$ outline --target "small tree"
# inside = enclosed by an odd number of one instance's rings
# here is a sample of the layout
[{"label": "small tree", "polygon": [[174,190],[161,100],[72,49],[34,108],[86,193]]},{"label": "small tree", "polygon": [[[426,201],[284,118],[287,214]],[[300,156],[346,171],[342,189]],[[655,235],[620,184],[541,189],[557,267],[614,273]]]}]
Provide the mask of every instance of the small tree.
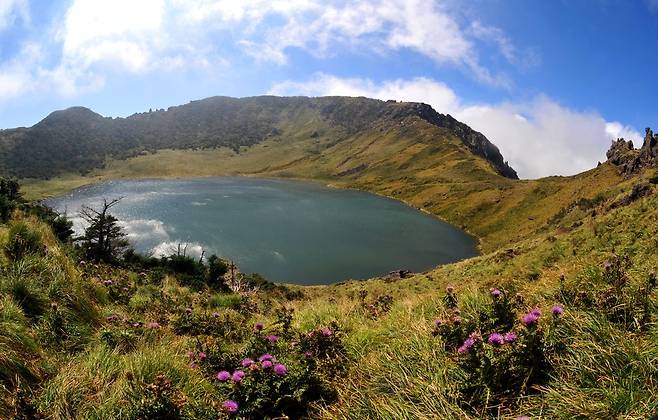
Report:
[{"label": "small tree", "polygon": [[80,240],[87,257],[97,261],[111,262],[116,260],[117,258],[128,245],[128,243],[125,239],[125,234],[122,229],[118,224],[118,219],[109,213],[109,210],[121,200],[120,198],[109,201],[104,199],[101,209],[97,210],[87,206],[83,206],[80,212],[81,217],[89,224]]},{"label": "small tree", "polygon": [[22,198],[18,181],[12,178],[8,178],[0,177],[0,222],[5,223],[9,220],[13,211],[22,200]]}]

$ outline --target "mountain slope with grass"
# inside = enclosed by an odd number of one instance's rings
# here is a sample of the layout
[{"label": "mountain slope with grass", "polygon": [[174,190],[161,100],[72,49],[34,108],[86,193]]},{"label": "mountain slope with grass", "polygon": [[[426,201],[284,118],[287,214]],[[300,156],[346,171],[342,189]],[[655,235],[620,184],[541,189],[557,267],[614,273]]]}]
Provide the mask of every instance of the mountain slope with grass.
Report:
[{"label": "mountain slope with grass", "polygon": [[312,140],[316,150],[320,151],[360,135],[376,126],[381,130],[389,129],[414,117],[426,122],[439,130],[435,141],[439,143],[442,137],[457,137],[467,149],[486,160],[495,172],[510,178],[517,178],[516,173],[504,160],[498,149],[479,133],[448,115],[441,115],[425,104],[386,102],[367,98],[325,97],[320,98],[263,96],[247,98],[214,97],[163,110],[150,111],[125,118],[105,118],[86,108],[76,107],[54,112],[33,127],[0,131],[0,170],[8,176],[47,178],[69,172],[85,174],[92,170],[103,166],[107,158],[123,159],[151,151],[166,149],[211,149],[224,147],[237,151],[257,145],[268,139],[279,140],[295,135],[304,135]]}]

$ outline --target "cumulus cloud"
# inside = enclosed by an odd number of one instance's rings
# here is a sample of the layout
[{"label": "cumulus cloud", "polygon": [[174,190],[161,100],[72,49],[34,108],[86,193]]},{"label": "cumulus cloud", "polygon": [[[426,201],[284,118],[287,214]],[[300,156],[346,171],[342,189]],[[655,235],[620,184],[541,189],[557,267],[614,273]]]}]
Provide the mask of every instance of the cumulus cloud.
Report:
[{"label": "cumulus cloud", "polygon": [[592,168],[597,162],[605,159],[605,153],[612,139],[619,137],[639,141],[642,137],[634,128],[612,121],[607,121],[597,112],[572,110],[545,96],[538,96],[530,101],[487,104],[465,104],[450,87],[443,83],[427,78],[418,78],[406,80],[395,80],[376,83],[366,79],[344,79],[324,74],[319,74],[307,82],[284,82],[274,85],[270,92],[274,94],[283,94],[367,96],[385,100],[390,99],[429,103],[440,113],[448,113],[481,132],[500,148],[503,155],[523,178],[534,178],[553,175],[570,175]]},{"label": "cumulus cloud", "polygon": [[[459,68],[483,83],[498,86],[508,86],[512,83],[505,74],[493,72],[482,64],[478,45],[484,37],[494,39],[499,54],[513,64],[517,64],[519,54],[512,42],[500,29],[478,23],[463,27],[454,16],[458,12],[444,2],[413,0],[364,0],[359,2],[310,0],[149,0],[132,1],[128,0],[72,0],[65,12],[54,20],[49,30],[41,31],[43,37],[29,40],[40,45],[42,54],[37,61],[30,61],[18,56],[13,59],[27,74],[27,79],[0,67],[0,86],[4,85],[5,94],[0,90],[0,100],[28,91],[52,92],[67,96],[102,88],[108,78],[118,73],[141,74],[151,72],[197,70],[216,71],[217,66],[228,66],[227,57],[236,50],[259,61],[283,65],[288,64],[290,49],[300,49],[318,57],[327,57],[349,49],[353,53],[383,56],[393,51],[408,50],[428,58],[439,65]],[[29,19],[27,0],[0,0],[0,30],[18,19]]]}]

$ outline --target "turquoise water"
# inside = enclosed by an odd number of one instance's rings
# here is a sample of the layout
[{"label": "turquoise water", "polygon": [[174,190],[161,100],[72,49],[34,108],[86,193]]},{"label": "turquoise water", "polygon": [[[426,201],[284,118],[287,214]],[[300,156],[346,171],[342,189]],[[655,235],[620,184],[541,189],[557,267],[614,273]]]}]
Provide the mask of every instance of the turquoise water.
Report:
[{"label": "turquoise water", "polygon": [[49,200],[48,204],[72,217],[78,229],[83,228],[77,214],[81,205],[97,205],[104,198],[124,197],[112,212],[121,221],[129,239],[140,252],[158,255],[170,253],[180,243],[187,243],[188,255],[199,255],[202,249],[234,261],[243,272],[258,272],[271,281],[304,284],[327,284],[349,279],[362,279],[384,274],[396,269],[421,271],[437,265],[456,261],[476,255],[476,240],[459,229],[422,213],[397,201],[357,191],[332,189],[306,182],[236,177],[173,180],[113,181],[79,189],[68,195]]}]

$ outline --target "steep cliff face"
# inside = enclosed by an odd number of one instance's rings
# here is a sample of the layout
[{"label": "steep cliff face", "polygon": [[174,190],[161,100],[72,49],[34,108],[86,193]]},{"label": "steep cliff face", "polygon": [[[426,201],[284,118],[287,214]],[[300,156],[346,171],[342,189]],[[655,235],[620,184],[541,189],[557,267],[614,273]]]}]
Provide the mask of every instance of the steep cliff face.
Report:
[{"label": "steep cliff face", "polygon": [[413,107],[420,117],[439,127],[447,128],[460,138],[465,145],[475,154],[488,160],[498,173],[508,178],[514,179],[518,179],[517,173],[504,159],[498,148],[492,143],[481,133],[474,130],[467,125],[457,120],[451,116],[438,113],[431,106],[424,104],[413,104]]},{"label": "steep cliff face", "polygon": [[[369,132],[375,126],[396,126],[405,118],[417,117],[432,125],[446,130],[456,137],[475,155],[485,159],[498,175],[517,180],[517,174],[504,160],[499,150],[485,136],[450,116],[441,114],[425,104],[346,97],[322,97],[318,98],[262,96],[247,98],[213,97],[170,108],[135,114],[126,118],[106,118],[86,108],[76,107],[54,112],[33,127],[0,131],[0,173],[21,177],[46,178],[67,172],[86,173],[93,169],[102,167],[107,159],[124,159],[136,156],[145,151],[168,149],[203,149],[225,147],[238,151],[244,147],[250,147],[267,140],[310,129],[319,137],[318,131],[335,144]],[[439,142],[444,134],[437,132],[436,138]]]}]

